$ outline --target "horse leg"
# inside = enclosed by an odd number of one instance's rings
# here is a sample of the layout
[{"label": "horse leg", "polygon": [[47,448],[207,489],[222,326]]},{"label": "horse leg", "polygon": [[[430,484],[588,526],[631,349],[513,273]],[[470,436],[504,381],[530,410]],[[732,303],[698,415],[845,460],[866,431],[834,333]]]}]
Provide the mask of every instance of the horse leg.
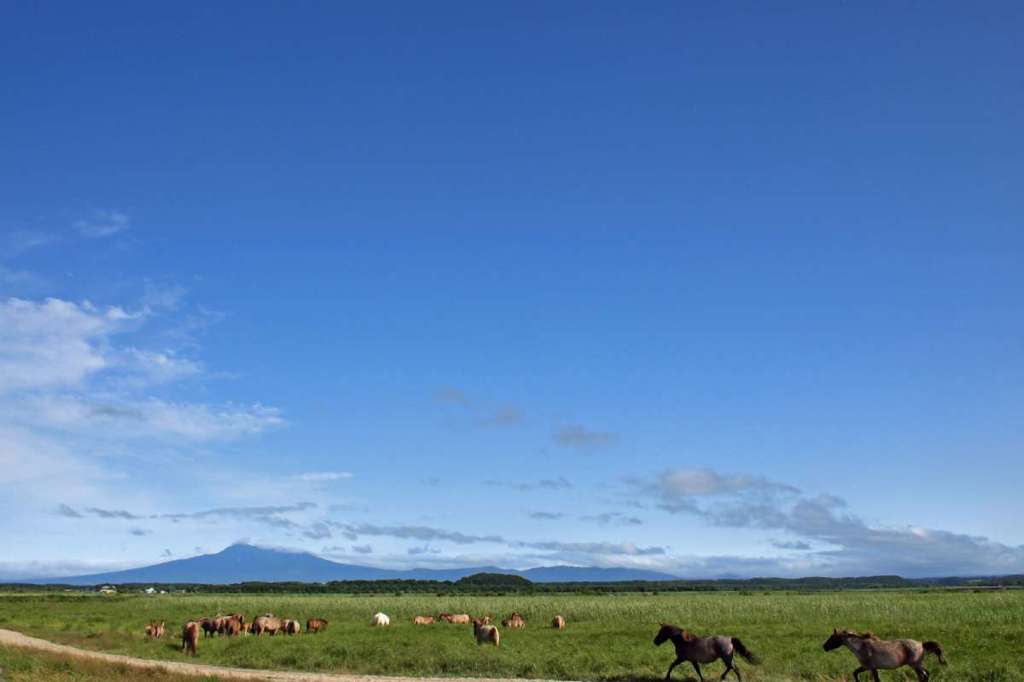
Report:
[{"label": "horse leg", "polygon": [[862,666],[854,670],[853,674],[854,682],[859,682],[859,676],[862,672],[866,672],[868,669]]},{"label": "horse leg", "polygon": [[880,682],[880,680],[877,669],[873,668],[872,667],[871,671],[873,679],[873,682]]},{"label": "horse leg", "polygon": [[919,664],[915,666],[912,666],[918,678],[919,682],[927,682],[930,676],[926,669],[925,669]]},{"label": "horse leg", "polygon": [[[669,680],[673,669],[684,660],[677,658],[669,667],[665,677],[666,680]],[[479,645],[479,640],[478,643]]]},{"label": "horse leg", "polygon": [[729,672],[733,671],[740,682],[742,682],[742,678],[738,669],[734,663],[732,655],[725,655],[721,657],[725,665],[725,670],[719,679],[724,681]]},{"label": "horse leg", "polygon": [[700,682],[704,682],[704,678],[703,678],[701,670],[698,663],[695,661],[691,661],[692,664],[694,668],[698,675]]}]

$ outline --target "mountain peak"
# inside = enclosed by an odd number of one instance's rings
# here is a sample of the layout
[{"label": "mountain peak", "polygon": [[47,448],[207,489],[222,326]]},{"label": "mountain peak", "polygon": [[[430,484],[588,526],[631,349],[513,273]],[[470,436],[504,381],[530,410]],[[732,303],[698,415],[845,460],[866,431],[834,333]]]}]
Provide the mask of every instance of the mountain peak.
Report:
[{"label": "mountain peak", "polygon": [[537,582],[640,580],[671,580],[673,576],[638,570],[557,566],[520,571],[491,567],[470,567],[446,569],[427,569],[417,568],[401,570],[337,563],[302,550],[257,546],[241,540],[228,546],[219,552],[165,562],[146,567],[109,573],[40,580],[32,582],[84,585],[107,583],[175,583],[228,584],[244,582],[318,582],[361,580],[404,579],[455,581],[473,574],[482,573],[518,576]]}]

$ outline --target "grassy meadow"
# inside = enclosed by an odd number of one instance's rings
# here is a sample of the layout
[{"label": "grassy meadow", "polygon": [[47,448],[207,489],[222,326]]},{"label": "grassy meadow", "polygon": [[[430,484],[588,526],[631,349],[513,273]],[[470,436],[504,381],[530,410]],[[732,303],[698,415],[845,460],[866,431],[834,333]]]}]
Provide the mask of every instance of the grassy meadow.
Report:
[{"label": "grassy meadow", "polygon": [[[834,626],[872,630],[880,636],[938,640],[944,647],[950,665],[944,669],[930,656],[926,663],[933,679],[963,682],[1024,682],[1024,591],[961,591],[852,591],[821,593],[772,592],[764,593],[713,592],[703,593],[515,596],[351,595],[127,595],[110,597],[67,594],[0,595],[0,627],[80,647],[147,658],[185,660],[180,651],[180,624],[189,619],[237,611],[251,617],[267,612],[302,621],[313,616],[330,619],[328,631],[315,635],[201,639],[197,662],[219,665],[328,672],[374,673],[419,676],[472,676],[599,680],[661,680],[674,654],[670,642],[658,648],[651,643],[659,621],[672,622],[698,633],[736,635],[764,662],[755,668],[737,658],[746,681],[814,680],[819,682],[849,680],[857,662],[846,649],[825,654],[821,646]],[[413,626],[413,615],[445,612],[493,615],[496,621],[515,609],[524,615],[529,626],[523,631],[502,630],[502,647],[477,647],[470,626],[454,625]],[[166,620],[168,638],[147,642],[142,631],[148,620]],[[379,609],[392,617],[390,628],[370,628],[370,616]],[[556,612],[566,616],[568,628],[560,632],[546,627]],[[885,680],[914,680],[911,670],[883,673]],[[705,667],[705,678],[716,680],[724,668],[720,661]],[[676,669],[674,680],[697,679],[688,665]]]},{"label": "grassy meadow", "polygon": [[140,671],[124,666],[111,666],[100,662],[83,660],[16,648],[0,647],[0,682],[136,682],[141,679],[150,682],[215,682],[220,678],[210,677],[183,676],[160,671]]}]

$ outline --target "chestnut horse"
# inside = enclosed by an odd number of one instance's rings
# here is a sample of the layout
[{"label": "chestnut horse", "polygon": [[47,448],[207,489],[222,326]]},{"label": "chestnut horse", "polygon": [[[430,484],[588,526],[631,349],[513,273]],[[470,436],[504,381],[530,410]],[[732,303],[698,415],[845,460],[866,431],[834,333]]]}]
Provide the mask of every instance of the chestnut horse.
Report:
[{"label": "chestnut horse", "polygon": [[909,666],[915,671],[919,682],[926,682],[929,678],[929,673],[922,666],[925,653],[933,653],[942,665],[946,665],[943,649],[937,642],[929,641],[921,642],[909,639],[889,640],[879,639],[870,632],[862,633],[834,629],[832,634],[823,645],[824,651],[831,651],[845,645],[855,656],[861,665],[853,673],[855,682],[859,682],[860,673],[870,671],[874,682],[880,682],[878,669],[894,669],[905,665]]},{"label": "chestnut horse", "polygon": [[725,663],[726,669],[720,679],[724,680],[730,670],[735,673],[737,680],[742,681],[740,672],[733,662],[735,652],[752,664],[758,664],[758,660],[737,637],[718,636],[700,637],[672,625],[663,624],[654,640],[654,644],[659,646],[667,640],[671,639],[676,649],[676,658],[667,671],[665,679],[669,679],[674,668],[679,664],[686,661],[691,662],[701,682],[704,680],[699,664],[713,662],[720,659]]},{"label": "chestnut horse", "polygon": [[518,629],[525,628],[526,623],[522,616],[517,612],[513,612],[509,617],[501,621],[502,626],[511,629]]},{"label": "chestnut horse", "polygon": [[198,622],[190,621],[183,626],[182,635],[182,652],[189,652],[193,656],[197,656],[197,645],[199,637],[199,633],[200,627]]}]

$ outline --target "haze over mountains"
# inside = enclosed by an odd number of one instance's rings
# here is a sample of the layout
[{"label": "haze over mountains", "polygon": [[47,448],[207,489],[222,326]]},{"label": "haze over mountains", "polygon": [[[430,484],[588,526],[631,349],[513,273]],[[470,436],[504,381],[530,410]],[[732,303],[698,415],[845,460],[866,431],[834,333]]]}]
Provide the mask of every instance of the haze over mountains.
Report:
[{"label": "haze over mountains", "polygon": [[24,582],[43,584],[91,585],[103,583],[186,583],[229,584],[243,582],[277,582],[288,581],[311,582],[408,579],[452,581],[477,573],[500,573],[522,576],[533,582],[601,582],[647,580],[652,581],[677,579],[674,575],[638,569],[560,566],[540,567],[520,571],[491,566],[482,566],[447,569],[419,569],[397,570],[338,563],[304,552],[265,548],[240,543],[232,545],[217,553],[170,561],[144,567],[119,571],[67,577],[30,578]]}]

